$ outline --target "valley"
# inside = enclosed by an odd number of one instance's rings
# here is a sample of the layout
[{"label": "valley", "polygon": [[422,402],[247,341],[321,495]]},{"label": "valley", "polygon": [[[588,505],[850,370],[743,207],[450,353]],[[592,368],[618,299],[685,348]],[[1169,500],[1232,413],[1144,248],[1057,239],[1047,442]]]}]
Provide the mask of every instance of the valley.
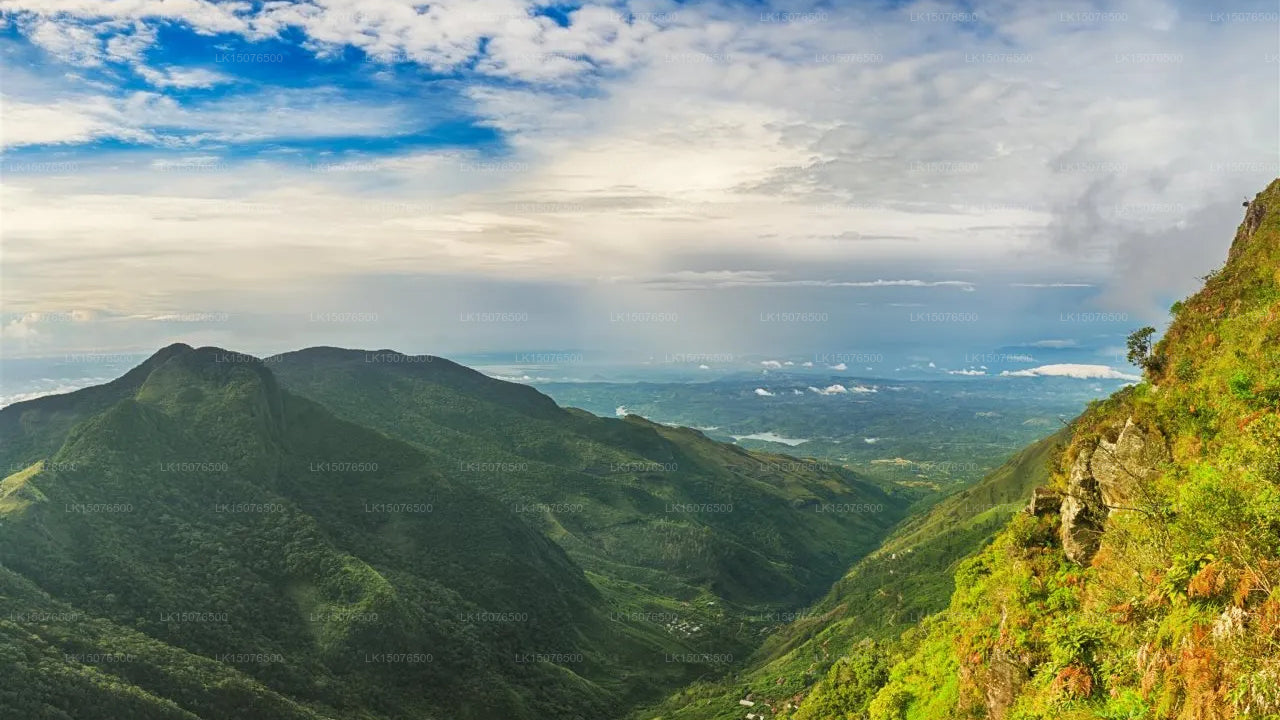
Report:
[{"label": "valley", "polygon": [[1171,328],[1157,345],[1131,341],[1144,381],[1113,380],[1110,398],[1090,400],[1102,379],[1012,377],[888,383],[869,378],[829,377],[847,392],[820,392],[805,378],[772,373],[766,395],[755,377],[696,384],[571,383],[536,387],[497,379],[440,357],[320,346],[261,358],[215,347],[167,346],[113,381],[0,408],[0,463],[13,470],[0,483],[0,649],[9,665],[0,705],[30,717],[399,719],[407,717],[680,720],[875,718],[1200,717],[1198,707],[1241,719],[1274,717],[1280,624],[1274,623],[1277,545],[1275,324],[1280,271],[1279,180],[1252,202],[1226,262],[1199,293],[1174,306]]},{"label": "valley", "polygon": [[0,720],[1280,720],[1280,14],[1276,0],[1097,0],[1051,3],[992,0],[0,0]]}]

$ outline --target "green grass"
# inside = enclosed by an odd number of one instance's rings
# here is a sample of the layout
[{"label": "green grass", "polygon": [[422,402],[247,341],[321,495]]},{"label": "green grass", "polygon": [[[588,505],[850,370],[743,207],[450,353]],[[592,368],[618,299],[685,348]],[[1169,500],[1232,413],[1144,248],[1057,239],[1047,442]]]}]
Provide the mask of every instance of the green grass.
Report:
[{"label": "green grass", "polygon": [[[1097,555],[1083,568],[1068,559],[1060,548],[1057,517],[1016,516],[991,544],[960,565],[948,609],[902,637],[888,680],[869,703],[842,707],[845,713],[868,712],[871,718],[970,718],[1001,711],[1008,720],[1114,718],[1161,720],[1212,718],[1271,719],[1280,717],[1280,416],[1280,183],[1279,179],[1255,198],[1223,268],[1207,277],[1203,290],[1174,306],[1174,319],[1153,352],[1145,382],[1093,404],[1072,424],[1070,441],[1053,464],[1052,485],[1065,489],[1070,466],[1130,420],[1166,439],[1172,459],[1133,487],[1134,508],[1112,508]],[[819,702],[817,690],[806,703]]]},{"label": "green grass", "polygon": [[21,511],[33,503],[46,501],[42,493],[28,481],[43,470],[43,461],[39,461],[27,468],[12,474],[0,481],[0,517],[4,517]]}]

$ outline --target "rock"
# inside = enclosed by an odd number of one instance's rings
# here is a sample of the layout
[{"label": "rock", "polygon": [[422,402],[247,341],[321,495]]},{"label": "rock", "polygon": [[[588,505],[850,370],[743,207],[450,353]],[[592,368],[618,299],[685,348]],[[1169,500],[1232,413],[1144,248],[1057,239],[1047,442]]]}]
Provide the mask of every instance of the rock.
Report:
[{"label": "rock", "polygon": [[1247,236],[1252,236],[1264,219],[1266,211],[1265,205],[1260,201],[1255,201],[1249,204],[1244,221],[1244,230]]},{"label": "rock", "polygon": [[1100,438],[1092,449],[1083,450],[1072,465],[1066,495],[1062,501],[1060,535],[1065,553],[1073,562],[1086,566],[1096,553],[1110,513],[1135,506],[1140,485],[1153,481],[1159,475],[1161,466],[1170,456],[1163,437],[1157,430],[1145,431],[1129,418],[1123,426],[1115,426],[1110,430],[1115,439]]},{"label": "rock", "polygon": [[1245,217],[1240,226],[1228,254],[1228,263],[1242,252],[1249,242],[1266,217],[1267,209],[1263,201],[1258,198],[1247,205]]},{"label": "rock", "polygon": [[1115,441],[1100,440],[1089,461],[1089,470],[1099,486],[1103,501],[1111,509],[1134,506],[1136,490],[1142,485],[1153,482],[1160,473],[1160,467],[1170,459],[1163,436],[1157,431],[1144,431],[1129,418]]},{"label": "rock", "polygon": [[1067,491],[1060,508],[1061,519],[1060,536],[1064,551],[1068,558],[1080,565],[1087,565],[1098,550],[1108,512],[1097,483],[1089,471],[1090,451],[1081,453],[1072,467]]},{"label": "rock", "polygon": [[1032,497],[1025,511],[1032,516],[1039,516],[1059,511],[1063,499],[1062,495],[1045,487],[1038,487],[1033,490]]},{"label": "rock", "polygon": [[1002,720],[1017,697],[1019,691],[1029,676],[1029,670],[1024,664],[1002,655],[994,656],[988,666],[983,687],[986,707],[990,720]]}]

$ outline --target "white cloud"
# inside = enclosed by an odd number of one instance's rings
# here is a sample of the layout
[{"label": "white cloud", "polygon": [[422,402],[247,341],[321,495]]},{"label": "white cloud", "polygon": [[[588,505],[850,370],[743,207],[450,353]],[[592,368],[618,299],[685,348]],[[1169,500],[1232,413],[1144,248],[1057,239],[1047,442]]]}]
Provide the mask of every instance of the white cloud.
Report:
[{"label": "white cloud", "polygon": [[26,31],[31,42],[65,63],[81,67],[93,67],[101,64],[100,51],[101,42],[92,28],[77,24],[63,21],[40,18],[30,25]]},{"label": "white cloud", "polygon": [[1073,339],[1048,339],[1036,341],[1030,344],[1033,347],[1059,349],[1074,347],[1078,345],[1077,341]]},{"label": "white cloud", "polygon": [[[459,156],[415,152],[373,162],[364,186],[342,173],[317,175],[267,161],[184,177],[139,166],[84,168],[73,182],[6,177],[6,261],[14,267],[11,294],[37,306],[57,305],[95,278],[95,303],[120,308],[144,302],[131,278],[94,276],[104,261],[132,254],[135,269],[174,268],[150,290],[162,300],[219,289],[260,247],[268,257],[248,280],[314,278],[340,266],[352,275],[397,270],[565,280],[625,274],[657,288],[708,289],[741,287],[920,288],[920,293],[976,292],[980,285],[948,267],[1002,268],[1041,281],[1044,267],[1061,267],[1063,275],[1023,286],[1103,288],[1107,303],[1141,307],[1194,281],[1181,265],[1219,257],[1229,237],[1209,248],[1199,232],[1172,237],[1177,219],[1103,211],[1170,203],[1194,213],[1223,207],[1239,213],[1239,195],[1274,176],[1275,133],[1275,67],[1259,60],[1275,50],[1274,27],[1264,23],[1220,26],[1147,2],[1115,2],[1133,21],[1071,26],[1033,4],[995,7],[983,33],[945,33],[903,21],[903,10],[832,13],[827,23],[783,25],[756,22],[757,11],[713,3],[679,5],[670,20],[624,22],[603,7],[578,10],[569,28],[532,15],[529,3],[495,0],[481,7],[455,0],[412,6],[386,0],[251,4],[148,0],[0,0],[34,42],[72,66],[141,65],[160,25],[182,24],[202,32],[266,38],[294,26],[309,40],[298,52],[330,53],[349,45],[386,60],[407,59],[435,69],[475,64],[480,74],[526,82],[465,82],[466,110],[502,133],[518,170],[489,174],[459,171]],[[207,146],[341,135],[387,137],[414,130],[414,106],[349,102],[341,93],[311,87],[295,93],[255,90],[195,106],[159,94],[16,90],[9,76],[3,106],[5,147],[115,139],[208,154]],[[1183,50],[1191,61],[1161,66],[1117,64],[1116,55],[1146,48]],[[752,263],[716,262],[721,267],[784,270],[681,270],[692,246],[707,257],[751,257]],[[866,275],[814,271],[905,259],[919,271],[865,270]],[[963,61],[984,52],[1028,52],[1032,62],[996,64]],[[881,54],[877,62],[816,62],[854,46]],[[369,211],[369,202],[436,204],[425,212]],[[358,258],[342,245],[352,237],[373,237]],[[1242,172],[1220,169],[1234,160],[1254,163]],[[521,211],[521,203],[561,211]]]},{"label": "white cloud", "polygon": [[33,103],[2,96],[0,100],[0,108],[4,121],[0,126],[0,147],[9,148],[25,145],[83,143],[107,138],[143,142],[154,139],[149,132],[128,122],[119,103],[102,97],[92,97],[60,100],[48,103]]},{"label": "white cloud", "polygon": [[547,377],[539,377],[531,376],[526,374],[518,376],[513,376],[498,374],[494,374],[490,377],[500,380],[517,383],[542,382],[550,382],[554,379]]},{"label": "white cloud", "polygon": [[829,366],[830,370],[841,371],[847,371],[848,368],[846,363],[841,362],[834,365]]},{"label": "white cloud", "polygon": [[[185,106],[157,92],[137,91],[115,96],[74,92],[60,93],[58,100],[30,101],[8,94],[0,96],[4,122],[0,130],[0,142],[6,148],[31,145],[85,143],[107,138],[179,148],[204,143],[233,143],[347,136],[386,137],[406,133],[417,123],[409,109],[390,104],[372,105],[345,98],[338,89],[329,87],[264,91],[255,95],[231,96],[208,101],[196,106]],[[211,83],[221,76],[199,70],[156,74],[155,80],[177,86],[182,83]],[[135,200],[145,202],[167,183],[160,182]],[[270,170],[285,175],[290,169],[276,166]],[[80,172],[93,172],[93,168],[83,167]],[[108,167],[98,169],[109,176]],[[126,169],[137,164],[126,161]]]},{"label": "white cloud", "polygon": [[954,288],[967,292],[975,291],[976,287],[971,281],[953,280],[931,281],[915,279],[838,280],[830,279],[780,279],[775,272],[731,270],[699,271],[684,270],[639,280],[645,284],[675,290],[709,289],[743,287],[850,288],[877,288],[900,287],[935,288]]},{"label": "white cloud", "polygon": [[1084,379],[1108,379],[1140,381],[1142,377],[1121,372],[1104,365],[1078,364],[1052,364],[1016,371],[1003,371],[1000,375],[1016,377],[1066,377]]},{"label": "white cloud", "polygon": [[146,67],[139,67],[137,72],[153,86],[160,88],[177,88],[181,89],[206,88],[233,81],[231,77],[221,73],[201,68],[186,70],[175,68],[167,68],[157,69]]},{"label": "white cloud", "polygon": [[132,27],[132,32],[115,34],[108,38],[104,46],[105,56],[109,61],[133,64],[139,64],[147,50],[156,40],[156,30],[140,22],[135,22]]},{"label": "white cloud", "polygon": [[39,335],[39,331],[34,327],[34,323],[28,321],[25,317],[12,320],[0,327],[0,338],[25,340],[35,337]]},{"label": "white cloud", "polygon": [[783,366],[781,362],[774,360],[767,360],[760,363],[763,367],[773,369],[778,369]]},{"label": "white cloud", "polygon": [[824,388],[819,388],[811,386],[808,389],[813,392],[823,395],[848,394],[849,390],[841,384],[834,384]]},{"label": "white cloud", "polygon": [[757,396],[768,397],[773,397],[774,393],[762,388],[757,388],[753,391]]},{"label": "white cloud", "polygon": [[70,383],[65,380],[46,382],[47,387],[37,390],[8,394],[0,394],[0,408],[16,403],[52,395],[69,393],[83,388],[108,382],[115,378],[83,378]]},{"label": "white cloud", "polygon": [[954,375],[971,376],[981,376],[986,375],[986,371],[975,369],[963,369],[961,370],[947,370],[948,374]]}]

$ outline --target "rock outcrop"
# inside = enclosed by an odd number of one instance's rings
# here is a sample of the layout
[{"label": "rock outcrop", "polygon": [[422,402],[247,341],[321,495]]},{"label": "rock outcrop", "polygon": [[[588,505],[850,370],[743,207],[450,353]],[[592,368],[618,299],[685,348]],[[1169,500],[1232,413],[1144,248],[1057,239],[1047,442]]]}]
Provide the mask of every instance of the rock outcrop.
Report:
[{"label": "rock outcrop", "polygon": [[1143,430],[1129,418],[1115,441],[1100,440],[1089,461],[1089,468],[1098,485],[1105,505],[1111,510],[1130,508],[1137,502],[1136,493],[1159,475],[1161,466],[1170,459],[1165,439],[1157,430]]},{"label": "rock outcrop", "polygon": [[998,655],[990,661],[986,681],[984,685],[984,698],[988,719],[993,720],[1003,720],[1030,675],[1028,667],[1023,663],[1013,658]]},{"label": "rock outcrop", "polygon": [[1229,261],[1243,251],[1245,246],[1253,236],[1266,217],[1267,207],[1260,196],[1248,204],[1244,219],[1239,228],[1228,255]]},{"label": "rock outcrop", "polygon": [[1074,562],[1086,566],[1097,552],[1106,521],[1111,512],[1132,509],[1139,503],[1141,488],[1155,479],[1170,456],[1164,437],[1157,430],[1145,430],[1129,418],[1124,425],[1112,428],[1113,439],[1102,437],[1092,447],[1082,450],[1071,467],[1067,491],[1062,501],[1060,535],[1065,553]]},{"label": "rock outcrop", "polygon": [[1032,497],[1025,511],[1032,516],[1039,516],[1059,511],[1062,503],[1063,497],[1061,493],[1055,492],[1045,487],[1033,488]]},{"label": "rock outcrop", "polygon": [[1068,558],[1079,564],[1088,564],[1098,549],[1108,512],[1096,480],[1089,469],[1089,460],[1093,453],[1093,449],[1081,452],[1070,471],[1067,491],[1063,499],[1060,510],[1061,520],[1060,535],[1064,551]]}]

